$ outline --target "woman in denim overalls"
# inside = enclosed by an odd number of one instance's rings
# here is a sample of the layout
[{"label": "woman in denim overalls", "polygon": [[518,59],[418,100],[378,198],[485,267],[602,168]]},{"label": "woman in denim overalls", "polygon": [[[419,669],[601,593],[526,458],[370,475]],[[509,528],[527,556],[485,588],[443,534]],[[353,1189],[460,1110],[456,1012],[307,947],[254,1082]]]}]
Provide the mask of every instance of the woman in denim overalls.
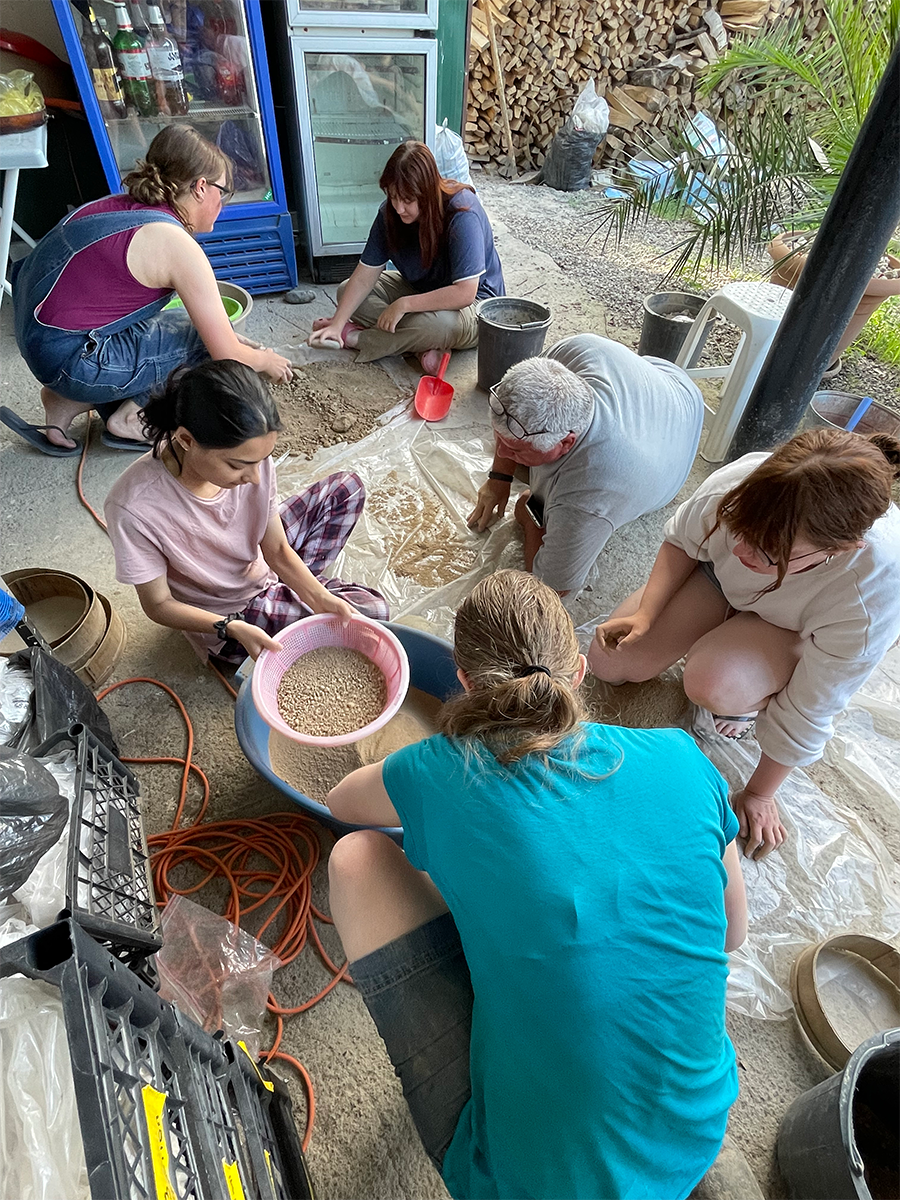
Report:
[{"label": "woman in denim overalls", "polygon": [[[41,385],[46,425],[31,425],[9,409],[0,407],[0,420],[44,453],[62,457],[79,453],[81,447],[67,434],[77,414],[96,408],[107,425],[102,441],[117,448],[146,450],[139,412],[148,396],[177,365],[198,363],[206,358],[237,360],[277,382],[292,378],[289,361],[236,335],[224,310],[209,260],[191,234],[211,231],[225,199],[230,195],[231,165],[226,156],[188,125],[171,125],[155,136],[144,159],[124,181],[127,193],[83,206],[60,222],[21,263],[14,279],[13,300],[17,343],[25,361]],[[62,326],[48,319],[45,303],[75,256],[109,237],[135,229],[123,258],[103,261],[110,274],[99,283],[92,275],[101,260],[79,259],[86,289],[92,289],[95,306],[103,303],[103,293],[135,295],[139,306],[111,321],[90,328],[85,313],[69,315]],[[185,308],[163,311],[175,292],[182,298]],[[66,281],[69,300],[80,281],[69,272]]]}]

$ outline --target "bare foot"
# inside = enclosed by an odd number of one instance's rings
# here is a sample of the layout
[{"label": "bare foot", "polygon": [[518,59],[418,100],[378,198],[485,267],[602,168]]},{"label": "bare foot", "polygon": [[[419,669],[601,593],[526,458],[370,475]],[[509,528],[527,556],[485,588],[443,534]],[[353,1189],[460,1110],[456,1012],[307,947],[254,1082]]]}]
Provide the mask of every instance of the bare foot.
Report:
[{"label": "bare foot", "polygon": [[41,390],[41,399],[46,415],[46,425],[59,428],[49,428],[44,431],[46,437],[52,444],[70,449],[78,444],[73,439],[66,436],[72,421],[79,414],[89,410],[89,406],[66,399],[44,385]]},{"label": "bare foot", "polygon": [[713,722],[717,733],[732,740],[738,740],[748,732],[758,713],[755,712],[737,716],[721,716],[713,713]]},{"label": "bare foot", "polygon": [[435,376],[438,372],[443,354],[440,350],[432,349],[419,353],[418,357],[425,375]]},{"label": "bare foot", "polygon": [[138,415],[140,411],[138,404],[133,401],[129,400],[122,403],[107,421],[106,425],[108,432],[116,437],[129,439],[140,442],[146,442],[146,435]]},{"label": "bare foot", "polygon": [[343,344],[345,348],[357,349],[359,344],[359,338],[361,330],[359,328],[348,323],[344,328],[342,335]]},{"label": "bare foot", "polygon": [[332,323],[332,318],[325,317],[315,318],[312,324],[312,331],[318,331],[318,330],[326,327]]}]

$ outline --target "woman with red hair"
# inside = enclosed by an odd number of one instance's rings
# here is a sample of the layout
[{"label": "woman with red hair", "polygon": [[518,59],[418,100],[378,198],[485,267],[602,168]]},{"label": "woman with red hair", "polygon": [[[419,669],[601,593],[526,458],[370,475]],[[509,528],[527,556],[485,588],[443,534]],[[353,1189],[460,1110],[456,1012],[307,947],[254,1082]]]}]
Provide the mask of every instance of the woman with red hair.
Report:
[{"label": "woman with red hair", "polygon": [[[359,263],[350,277],[338,288],[338,306],[332,317],[315,321],[309,345],[326,345],[329,341],[359,351],[358,362],[368,362],[390,355],[417,353],[427,375],[436,373],[443,350],[468,349],[477,343],[476,301],[506,293],[489,219],[472,187],[440,176],[434,154],[422,143],[408,140],[397,148],[388,160],[378,183],[387,197],[380,207]],[[395,270],[384,270],[390,260]]]}]

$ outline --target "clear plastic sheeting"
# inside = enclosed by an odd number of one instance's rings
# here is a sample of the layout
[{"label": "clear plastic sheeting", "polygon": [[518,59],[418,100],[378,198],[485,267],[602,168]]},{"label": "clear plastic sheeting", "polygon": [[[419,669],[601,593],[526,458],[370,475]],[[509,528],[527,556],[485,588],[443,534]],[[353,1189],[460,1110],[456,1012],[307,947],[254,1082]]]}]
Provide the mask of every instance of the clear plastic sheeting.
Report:
[{"label": "clear plastic sheeting", "polygon": [[[66,907],[66,878],[69,826],[68,821],[58,840],[40,858],[29,876],[13,895],[22,904],[34,926],[42,928],[54,922],[62,909]],[[74,750],[69,749],[37,760],[56,780],[60,793],[72,804],[75,798],[76,755]]]},{"label": "clear plastic sheeting", "polygon": [[[318,453],[310,462],[287,461],[278,468],[279,493],[289,495],[335,470],[353,470],[361,475],[367,491],[366,505],[358,525],[330,573],[378,588],[389,601],[392,618],[451,639],[455,609],[480,578],[504,566],[522,566],[518,526],[506,520],[482,535],[465,526],[493,455],[493,440],[487,426],[444,429],[421,423],[402,422],[376,431],[360,443]],[[506,515],[511,516],[514,494]]]},{"label": "clear plastic sheeting", "polygon": [[[900,793],[900,650],[894,649],[836,722],[836,736],[826,752],[825,765],[810,772],[794,771],[779,791],[779,802],[788,837],[786,844],[761,862],[743,859],[750,915],[750,931],[745,945],[731,957],[728,1003],[731,1010],[758,1018],[784,1019],[793,1012],[788,983],[792,961],[803,947],[838,933],[856,931],[893,940],[900,936],[900,870],[875,828],[896,828]],[[393,412],[390,423],[358,444],[324,450],[307,463],[291,459],[279,466],[279,489],[284,496],[337,469],[358,471],[367,489],[367,508],[332,573],[379,588],[390,601],[392,618],[452,640],[454,610],[479,579],[501,567],[522,565],[520,533],[514,521],[504,520],[482,536],[467,529],[466,522],[494,449],[487,421],[477,424],[474,405],[457,406],[439,426],[415,422]],[[758,761],[759,747],[750,736],[739,743],[696,734],[702,748],[736,790],[745,784]],[[578,630],[585,650],[599,616]],[[506,517],[512,516],[515,484]]]},{"label": "clear plastic sheeting", "polygon": [[[57,990],[42,982],[14,976],[0,980],[0,1169],[0,1196],[23,1200],[91,1200],[61,1000]],[[0,918],[0,941],[9,924]]]}]

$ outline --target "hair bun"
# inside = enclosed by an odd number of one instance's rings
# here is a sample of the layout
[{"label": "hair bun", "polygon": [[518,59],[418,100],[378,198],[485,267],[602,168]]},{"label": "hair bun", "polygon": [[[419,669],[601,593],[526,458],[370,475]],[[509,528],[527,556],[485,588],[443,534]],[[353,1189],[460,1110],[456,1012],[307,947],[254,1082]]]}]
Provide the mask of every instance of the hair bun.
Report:
[{"label": "hair bun", "polygon": [[900,478],[900,441],[893,435],[879,432],[869,435],[868,440],[880,450],[890,465],[895,479]]}]

